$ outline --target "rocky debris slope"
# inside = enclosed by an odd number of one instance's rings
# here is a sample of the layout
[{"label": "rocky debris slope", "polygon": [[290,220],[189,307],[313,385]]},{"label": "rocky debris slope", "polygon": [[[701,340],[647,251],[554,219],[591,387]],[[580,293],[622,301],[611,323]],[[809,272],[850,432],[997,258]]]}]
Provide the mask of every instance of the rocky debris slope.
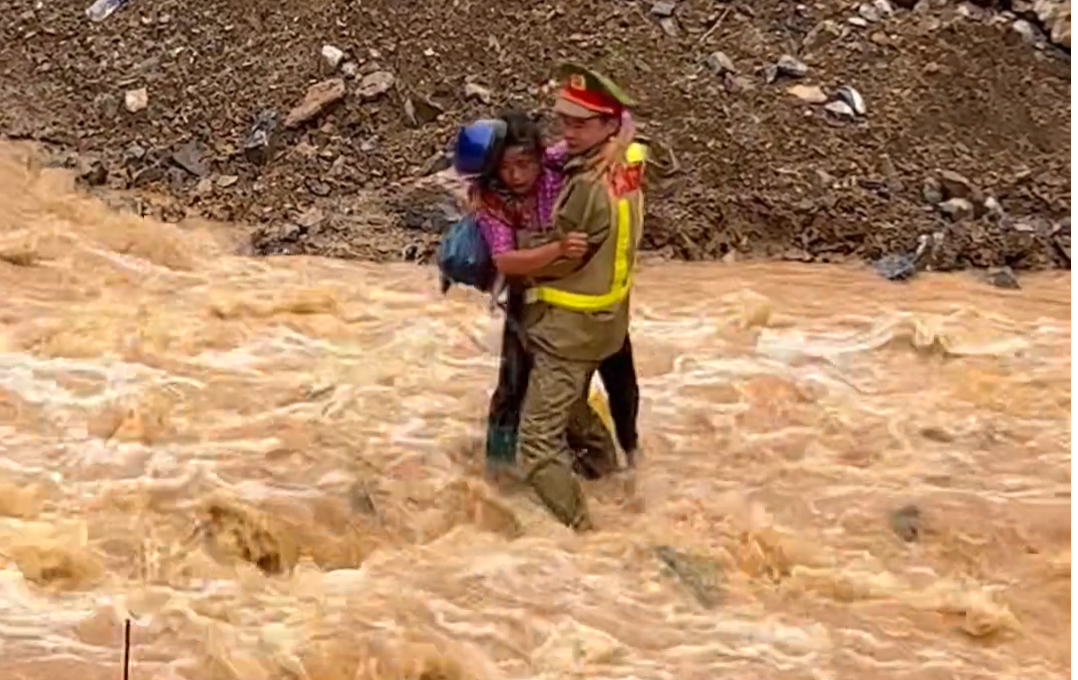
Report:
[{"label": "rocky debris slope", "polygon": [[620,81],[640,102],[640,129],[658,148],[645,245],[671,257],[701,259],[743,254],[823,261],[910,253],[931,240],[928,266],[1069,266],[1070,156],[1069,0],[956,3],[945,0],[793,3],[777,0],[753,2],[584,0],[424,3],[406,8],[390,0],[316,0],[287,6],[255,0],[193,4],[169,0],[133,0],[100,23],[88,21],[81,3],[58,0],[10,8],[0,29],[0,134],[49,142],[93,185],[133,191],[139,207],[177,220],[189,212],[257,224],[254,247],[262,253],[319,253],[350,258],[428,259],[447,214],[445,198],[414,180],[445,167],[443,153],[457,123],[510,106],[540,111],[551,102],[551,73],[563,58],[594,64]]}]

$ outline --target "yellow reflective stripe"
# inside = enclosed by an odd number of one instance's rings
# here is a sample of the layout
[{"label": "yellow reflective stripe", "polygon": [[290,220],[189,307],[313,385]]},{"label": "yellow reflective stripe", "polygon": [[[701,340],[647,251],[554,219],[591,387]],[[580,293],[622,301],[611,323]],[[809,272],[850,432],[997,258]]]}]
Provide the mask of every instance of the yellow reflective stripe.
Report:
[{"label": "yellow reflective stripe", "polygon": [[571,311],[584,312],[602,311],[624,300],[630,290],[629,286],[620,286],[602,295],[589,295],[572,293],[547,287],[528,289],[526,297],[527,302],[542,301],[557,307]]},{"label": "yellow reflective stripe", "polygon": [[[642,190],[637,192],[636,201],[636,211],[637,219],[643,221],[645,213],[644,198],[644,194]],[[642,231],[638,236],[638,241],[635,245],[639,248],[639,240],[642,236]]]},{"label": "yellow reflective stripe", "polygon": [[630,224],[631,216],[631,208],[628,200],[623,198],[617,201],[617,225],[615,257],[613,279],[613,286],[623,286],[628,276],[628,264],[627,260],[631,230]]},{"label": "yellow reflective stripe", "polygon": [[[646,162],[647,152],[647,147],[637,142],[632,142],[629,146],[626,152],[626,161],[630,164],[642,164]],[[636,204],[636,214],[642,221],[644,213],[644,201],[643,186],[637,191]],[[643,176],[640,180],[643,181]]]}]

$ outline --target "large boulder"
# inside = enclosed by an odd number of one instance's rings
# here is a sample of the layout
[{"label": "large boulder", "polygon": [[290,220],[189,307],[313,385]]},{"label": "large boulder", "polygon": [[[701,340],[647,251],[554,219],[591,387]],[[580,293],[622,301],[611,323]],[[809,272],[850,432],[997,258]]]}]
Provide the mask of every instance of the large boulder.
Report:
[{"label": "large boulder", "polygon": [[1035,0],[1033,9],[1052,42],[1069,50],[1071,45],[1070,37],[1071,33],[1071,0]]}]

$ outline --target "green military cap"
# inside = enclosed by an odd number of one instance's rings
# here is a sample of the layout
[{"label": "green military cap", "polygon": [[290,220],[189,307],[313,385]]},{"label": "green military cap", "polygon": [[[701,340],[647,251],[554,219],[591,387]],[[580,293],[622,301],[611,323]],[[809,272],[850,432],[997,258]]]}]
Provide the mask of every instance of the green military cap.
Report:
[{"label": "green military cap", "polygon": [[575,118],[590,118],[600,115],[620,115],[623,109],[635,106],[635,102],[610,79],[592,70],[574,63],[566,63],[559,68],[559,75],[563,83],[554,107],[555,112]]}]

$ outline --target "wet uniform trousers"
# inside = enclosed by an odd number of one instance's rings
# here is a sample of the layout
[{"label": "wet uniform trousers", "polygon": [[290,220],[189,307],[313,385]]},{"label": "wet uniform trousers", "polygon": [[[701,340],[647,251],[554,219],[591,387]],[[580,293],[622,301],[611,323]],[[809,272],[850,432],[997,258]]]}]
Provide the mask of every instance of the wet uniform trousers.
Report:
[{"label": "wet uniform trousers", "polygon": [[[523,302],[523,290],[512,286],[509,291],[506,322],[503,332],[501,357],[498,382],[491,400],[487,426],[486,459],[488,470],[515,462],[515,450],[521,410],[527,390],[533,362],[521,339],[523,332],[519,323]],[[636,424],[639,405],[639,391],[630,341],[627,337],[622,350],[599,364],[598,371],[605,387],[617,439],[632,465],[638,442]],[[598,416],[588,409],[573,408],[567,434],[569,447],[580,454],[574,459],[574,470],[586,478],[596,478],[611,471],[611,465],[616,465],[616,457],[605,426],[600,433],[596,431],[596,421],[602,426]],[[584,388],[585,404],[590,383],[590,374]]]}]

